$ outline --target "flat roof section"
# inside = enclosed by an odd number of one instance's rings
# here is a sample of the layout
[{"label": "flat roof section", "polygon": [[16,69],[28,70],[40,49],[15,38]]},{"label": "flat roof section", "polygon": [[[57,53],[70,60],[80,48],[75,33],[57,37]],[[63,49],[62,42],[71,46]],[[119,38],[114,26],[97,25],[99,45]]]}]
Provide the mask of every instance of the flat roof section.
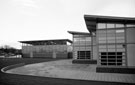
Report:
[{"label": "flat roof section", "polygon": [[55,39],[51,40],[36,40],[24,41],[20,41],[18,42],[28,44],[35,45],[39,45],[39,42],[42,46],[42,44],[46,45],[50,45],[63,44],[66,42],[72,43],[72,41],[68,39]]}]

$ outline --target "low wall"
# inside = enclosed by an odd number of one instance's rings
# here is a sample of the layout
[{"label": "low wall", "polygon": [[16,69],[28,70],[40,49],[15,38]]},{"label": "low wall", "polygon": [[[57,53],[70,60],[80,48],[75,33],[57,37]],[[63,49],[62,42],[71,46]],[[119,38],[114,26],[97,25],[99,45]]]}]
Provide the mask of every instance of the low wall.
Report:
[{"label": "low wall", "polygon": [[20,64],[16,64],[8,66],[7,66],[1,69],[1,71],[5,73],[6,71],[11,69],[16,68],[22,66],[26,65],[24,64],[26,63],[18,63]]},{"label": "low wall", "polygon": [[129,68],[123,67],[119,68],[113,67],[97,67],[96,70],[96,72],[103,73],[120,73],[131,74],[135,74],[135,68]]},{"label": "low wall", "polygon": [[30,54],[22,54],[22,58],[30,58]]},{"label": "low wall", "polygon": [[72,63],[81,64],[97,64],[97,60],[86,60],[76,59],[72,61]]}]

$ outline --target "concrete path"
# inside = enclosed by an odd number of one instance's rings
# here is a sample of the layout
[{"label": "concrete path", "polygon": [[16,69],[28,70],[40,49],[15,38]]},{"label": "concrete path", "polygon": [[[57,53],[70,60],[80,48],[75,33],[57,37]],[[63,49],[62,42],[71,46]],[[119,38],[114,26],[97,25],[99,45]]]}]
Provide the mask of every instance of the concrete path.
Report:
[{"label": "concrete path", "polygon": [[89,80],[101,81],[114,82],[120,82],[131,83],[135,83],[135,75],[133,74],[126,74],[110,73],[96,73],[96,65],[84,64],[72,64],[72,60],[60,60],[56,61],[53,61],[41,63],[27,65],[13,69],[6,71],[7,73],[20,74],[26,75],[41,76],[50,77],[61,78],[72,79]]}]

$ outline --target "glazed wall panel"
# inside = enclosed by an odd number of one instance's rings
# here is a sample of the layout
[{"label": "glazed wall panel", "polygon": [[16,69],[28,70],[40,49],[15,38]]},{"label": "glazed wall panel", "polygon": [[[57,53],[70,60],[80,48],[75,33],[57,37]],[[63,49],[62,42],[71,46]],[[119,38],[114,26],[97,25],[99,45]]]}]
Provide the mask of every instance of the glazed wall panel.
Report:
[{"label": "glazed wall panel", "polygon": [[126,31],[127,37],[127,43],[135,43],[135,28],[128,28],[126,29],[127,33]]},{"label": "glazed wall panel", "polygon": [[128,66],[135,66],[135,44],[128,44],[127,47],[127,62]]}]

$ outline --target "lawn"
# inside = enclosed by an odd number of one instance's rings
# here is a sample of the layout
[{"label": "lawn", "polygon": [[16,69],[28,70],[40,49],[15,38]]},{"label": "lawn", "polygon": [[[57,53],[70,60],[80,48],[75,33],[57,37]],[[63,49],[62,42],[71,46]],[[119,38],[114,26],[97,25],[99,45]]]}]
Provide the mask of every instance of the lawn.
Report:
[{"label": "lawn", "polygon": [[[80,80],[64,79],[55,78],[43,77],[29,76],[25,75],[9,74],[0,72],[0,85],[128,85],[125,83],[117,83],[111,82],[91,81]],[[34,58],[35,59],[29,58],[23,58],[25,59],[17,58],[19,59],[15,58],[17,59],[11,58],[12,59],[8,58],[0,58],[0,68],[2,68],[9,65],[20,63],[24,63],[29,64],[43,62],[52,61],[52,59],[46,59],[38,58],[40,59]]]}]

